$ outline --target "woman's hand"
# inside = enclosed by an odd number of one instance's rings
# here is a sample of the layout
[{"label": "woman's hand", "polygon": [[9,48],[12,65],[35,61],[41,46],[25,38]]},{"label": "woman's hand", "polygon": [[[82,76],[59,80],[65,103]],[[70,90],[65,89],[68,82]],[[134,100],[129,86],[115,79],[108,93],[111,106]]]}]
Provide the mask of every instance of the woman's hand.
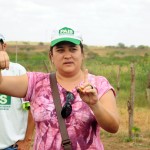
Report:
[{"label": "woman's hand", "polygon": [[6,51],[2,50],[1,52],[0,50],[0,69],[8,69],[9,67],[9,57]]},{"label": "woman's hand", "polygon": [[9,57],[6,51],[5,50],[1,50],[0,53],[0,84],[2,80],[1,69],[8,69],[9,67]]},{"label": "woman's hand", "polygon": [[84,81],[83,85],[78,88],[77,90],[79,93],[82,100],[89,105],[89,106],[93,112],[96,119],[99,125],[105,130],[111,133],[115,133],[118,131],[119,127],[119,117],[116,105],[116,102],[115,97],[112,91],[112,90],[107,91],[98,101],[98,95],[97,91],[88,81],[88,72],[89,71],[85,70],[84,75]]},{"label": "woman's hand", "polygon": [[89,84],[88,77],[88,72],[87,68],[84,72],[84,82],[81,86],[77,88],[77,92],[78,92],[82,100],[89,105],[93,105],[97,103],[98,101],[97,91],[93,86],[93,84],[92,86],[90,82]]}]

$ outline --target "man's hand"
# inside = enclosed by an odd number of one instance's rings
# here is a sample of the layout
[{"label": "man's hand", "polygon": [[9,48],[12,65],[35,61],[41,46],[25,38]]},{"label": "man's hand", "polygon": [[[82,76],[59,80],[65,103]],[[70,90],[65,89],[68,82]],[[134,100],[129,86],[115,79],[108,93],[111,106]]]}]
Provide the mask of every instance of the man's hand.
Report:
[{"label": "man's hand", "polygon": [[32,142],[33,142],[32,139],[28,139],[28,140],[19,141],[17,142],[18,148],[18,150],[30,150]]},{"label": "man's hand", "polygon": [[30,110],[28,110],[29,115],[28,116],[28,123],[26,132],[25,139],[21,141],[19,141],[17,142],[18,146],[18,150],[28,150],[32,149],[33,145],[34,134],[35,124]]}]

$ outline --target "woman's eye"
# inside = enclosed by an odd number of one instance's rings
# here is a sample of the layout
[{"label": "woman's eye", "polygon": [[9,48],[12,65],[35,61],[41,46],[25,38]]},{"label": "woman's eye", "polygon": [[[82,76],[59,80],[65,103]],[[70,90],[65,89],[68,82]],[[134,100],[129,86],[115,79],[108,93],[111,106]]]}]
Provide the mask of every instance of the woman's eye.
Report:
[{"label": "woman's eye", "polygon": [[74,47],[69,50],[72,52],[73,52],[77,50],[78,49]]},{"label": "woman's eye", "polygon": [[56,51],[59,53],[61,53],[65,50],[61,49],[58,49]]}]

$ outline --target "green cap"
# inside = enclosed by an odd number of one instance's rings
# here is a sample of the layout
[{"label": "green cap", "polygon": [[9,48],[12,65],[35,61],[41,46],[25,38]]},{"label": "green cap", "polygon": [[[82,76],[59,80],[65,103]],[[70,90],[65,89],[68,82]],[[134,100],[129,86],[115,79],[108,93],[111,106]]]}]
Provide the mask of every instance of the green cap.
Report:
[{"label": "green cap", "polygon": [[63,27],[63,28],[56,29],[52,32],[51,41],[51,46],[55,46],[56,44],[60,42],[65,41],[71,42],[77,45],[78,45],[83,41],[82,38],[81,33],[77,30],[75,30],[71,28],[67,27]]}]

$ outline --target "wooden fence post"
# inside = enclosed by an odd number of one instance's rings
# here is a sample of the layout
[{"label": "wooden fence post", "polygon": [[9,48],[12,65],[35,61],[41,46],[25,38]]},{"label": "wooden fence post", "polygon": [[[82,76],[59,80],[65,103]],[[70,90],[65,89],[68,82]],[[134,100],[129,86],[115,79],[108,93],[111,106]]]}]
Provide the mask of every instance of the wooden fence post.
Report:
[{"label": "wooden fence post", "polygon": [[134,119],[133,115],[134,117],[134,106],[135,92],[135,71],[134,64],[131,64],[131,68],[130,66],[131,70],[131,84],[130,93],[130,97],[127,105],[128,105],[129,120],[129,138],[133,138],[133,134],[132,130],[134,123],[133,117]]},{"label": "wooden fence post", "polygon": [[150,104],[150,73],[149,71],[148,77],[148,81],[147,84],[148,82],[146,90],[147,97],[147,100]]},{"label": "wooden fence post", "polygon": [[120,74],[121,68],[119,64],[117,74],[117,94],[119,92],[120,88]]}]

